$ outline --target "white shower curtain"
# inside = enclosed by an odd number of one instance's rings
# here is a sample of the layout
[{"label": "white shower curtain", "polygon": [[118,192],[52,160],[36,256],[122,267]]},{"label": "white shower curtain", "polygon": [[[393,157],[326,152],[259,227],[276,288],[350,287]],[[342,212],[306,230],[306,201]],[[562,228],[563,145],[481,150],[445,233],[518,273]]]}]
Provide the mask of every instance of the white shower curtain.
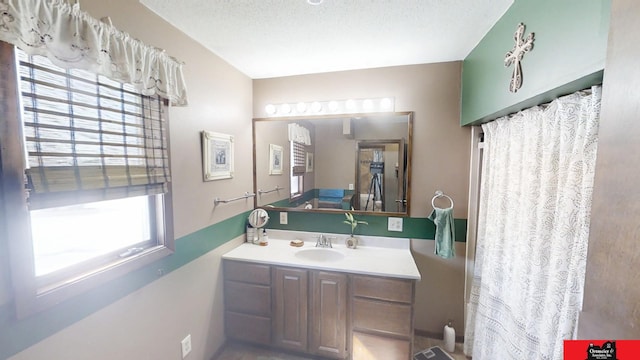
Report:
[{"label": "white shower curtain", "polygon": [[535,107],[483,125],[485,144],[483,157],[475,267],[465,332],[465,353],[477,360],[489,359],[493,360],[562,359],[563,340],[575,338],[582,300],[597,142],[601,87],[594,87],[590,91],[574,93],[555,100],[545,108]]}]

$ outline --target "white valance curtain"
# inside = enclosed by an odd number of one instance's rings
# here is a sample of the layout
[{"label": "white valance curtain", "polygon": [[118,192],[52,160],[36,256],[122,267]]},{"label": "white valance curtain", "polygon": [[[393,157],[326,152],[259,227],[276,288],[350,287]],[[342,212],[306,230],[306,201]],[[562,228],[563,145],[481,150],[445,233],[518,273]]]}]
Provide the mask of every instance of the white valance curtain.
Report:
[{"label": "white valance curtain", "polygon": [[578,92],[555,100],[545,108],[535,107],[483,125],[485,137],[478,221],[476,259],[465,331],[465,353],[475,360],[492,359],[508,360],[535,359],[562,359],[563,340],[575,338],[578,318],[582,302],[597,144],[601,87],[593,87],[591,93]]},{"label": "white valance curtain", "polygon": [[132,84],[145,95],[157,95],[169,99],[172,104],[178,106],[187,106],[186,87],[182,70],[182,63],[166,54],[163,50],[147,45],[110,25],[97,20],[79,9],[78,4],[71,5],[59,0],[0,0],[0,40],[13,44],[29,54],[46,56],[57,66],[67,69],[73,68],[87,70],[119,82]]},{"label": "white valance curtain", "polygon": [[294,123],[288,124],[289,141],[300,143],[310,147],[311,141],[310,131],[306,128]]}]

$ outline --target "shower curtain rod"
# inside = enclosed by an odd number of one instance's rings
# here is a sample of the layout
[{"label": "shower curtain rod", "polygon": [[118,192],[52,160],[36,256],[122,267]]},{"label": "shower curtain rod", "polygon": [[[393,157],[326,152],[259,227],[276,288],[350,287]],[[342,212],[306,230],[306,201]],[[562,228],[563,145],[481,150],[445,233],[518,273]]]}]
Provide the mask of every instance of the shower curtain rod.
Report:
[{"label": "shower curtain rod", "polygon": [[[504,117],[511,117],[516,114],[527,109],[533,108],[533,107],[537,106],[543,109],[543,110],[547,108],[551,103],[560,97],[568,95],[575,93],[579,93],[583,95],[591,95],[592,93],[592,87],[591,85],[590,87],[567,94],[565,94],[557,96],[553,99],[543,103],[535,105],[530,106],[523,109],[518,110],[503,116],[490,120],[491,121],[493,121],[499,118]],[[599,85],[597,84],[596,84],[592,86],[594,86]]]}]

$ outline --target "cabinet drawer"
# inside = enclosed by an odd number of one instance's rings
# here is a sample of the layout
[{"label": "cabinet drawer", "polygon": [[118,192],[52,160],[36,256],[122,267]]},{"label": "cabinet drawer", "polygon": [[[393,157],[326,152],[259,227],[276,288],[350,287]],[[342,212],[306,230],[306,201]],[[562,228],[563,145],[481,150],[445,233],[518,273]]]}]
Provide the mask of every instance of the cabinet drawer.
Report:
[{"label": "cabinet drawer", "polygon": [[251,342],[270,345],[271,341],[271,319],[252,315],[241,314],[227,311],[225,313],[225,325],[226,335],[230,338]]},{"label": "cabinet drawer", "polygon": [[365,297],[389,301],[409,303],[413,303],[413,280],[394,279],[356,275],[352,275],[353,294],[354,296]]},{"label": "cabinet drawer", "polygon": [[366,329],[378,331],[388,334],[411,337],[412,310],[410,305],[394,303],[390,303],[374,300],[359,299],[357,298],[353,300],[352,315],[354,328],[359,329]]},{"label": "cabinet drawer", "polygon": [[266,265],[242,262],[232,261],[224,261],[224,276],[226,280],[230,280],[251,283],[255,284],[270,285],[271,283],[271,277],[270,266]]},{"label": "cabinet drawer", "polygon": [[224,293],[226,309],[231,311],[270,317],[271,315],[271,289],[269,286],[250,284],[232,281],[225,281]]},{"label": "cabinet drawer", "polygon": [[404,360],[411,359],[411,342],[408,340],[401,340],[377,336],[358,332],[353,332],[352,347],[353,345],[352,356],[352,360]]}]

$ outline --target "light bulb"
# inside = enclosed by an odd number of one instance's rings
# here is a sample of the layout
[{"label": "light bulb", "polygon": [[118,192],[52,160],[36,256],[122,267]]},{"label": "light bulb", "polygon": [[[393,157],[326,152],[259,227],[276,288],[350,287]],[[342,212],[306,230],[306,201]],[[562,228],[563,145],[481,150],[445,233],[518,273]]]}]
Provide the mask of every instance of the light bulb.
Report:
[{"label": "light bulb", "polygon": [[392,103],[391,99],[387,98],[383,98],[380,103],[380,106],[382,110],[391,110],[392,106]]},{"label": "light bulb", "polygon": [[291,108],[289,104],[287,103],[280,105],[280,109],[283,114],[289,114],[291,112]]},{"label": "light bulb", "polygon": [[338,102],[336,101],[331,101],[328,103],[328,107],[331,112],[335,112],[338,108]]},{"label": "light bulb", "polygon": [[352,99],[350,99],[346,101],[345,106],[348,112],[349,111],[354,111],[356,107],[356,104],[354,100]]},{"label": "light bulb", "polygon": [[311,108],[312,112],[317,113],[319,113],[322,109],[322,105],[320,104],[321,103],[316,101],[311,104]]},{"label": "light bulb", "polygon": [[276,112],[276,107],[272,104],[267,104],[265,107],[265,112],[269,115],[274,115]]},{"label": "light bulb", "polygon": [[373,101],[370,99],[365,99],[363,102],[363,109],[366,111],[371,111],[373,108]]},{"label": "light bulb", "polygon": [[307,104],[303,102],[298,102],[296,106],[296,109],[298,113],[302,113],[306,112]]}]

